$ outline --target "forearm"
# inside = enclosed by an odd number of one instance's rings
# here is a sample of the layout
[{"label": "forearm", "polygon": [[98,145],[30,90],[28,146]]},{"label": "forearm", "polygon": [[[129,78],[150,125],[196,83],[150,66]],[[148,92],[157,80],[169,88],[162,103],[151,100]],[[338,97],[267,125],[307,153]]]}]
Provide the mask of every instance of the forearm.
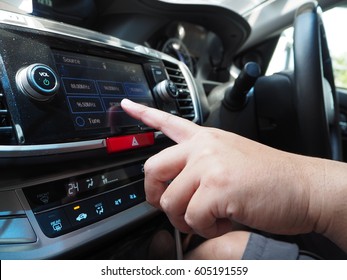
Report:
[{"label": "forearm", "polygon": [[306,213],[302,213],[302,217],[306,215],[306,219],[314,232],[324,235],[346,252],[347,252],[347,165],[346,163],[317,158],[301,156],[292,154],[291,157],[296,166],[297,174],[298,178],[292,178],[293,182],[292,186],[300,192],[302,189],[309,194],[309,198]]},{"label": "forearm", "polygon": [[[288,201],[292,198],[292,202],[287,205],[287,209],[283,218],[289,223],[282,228],[288,228],[283,232],[277,231],[275,226],[270,230],[272,233],[289,234],[307,233],[313,231],[317,233],[322,234],[328,238],[342,249],[347,252],[347,164],[340,162],[317,158],[309,157],[278,151],[278,154],[274,157],[276,160],[276,168],[272,170],[272,177],[277,175],[280,193],[284,193]],[[278,199],[280,196],[273,192],[273,197]],[[292,220],[288,217],[293,215]],[[268,151],[267,155],[271,154]]]},{"label": "forearm", "polygon": [[317,164],[324,166],[324,178],[322,182],[317,183],[317,185],[313,187],[314,192],[320,197],[321,211],[314,230],[324,235],[336,244],[342,249],[347,252],[347,167],[346,163],[317,159]]}]

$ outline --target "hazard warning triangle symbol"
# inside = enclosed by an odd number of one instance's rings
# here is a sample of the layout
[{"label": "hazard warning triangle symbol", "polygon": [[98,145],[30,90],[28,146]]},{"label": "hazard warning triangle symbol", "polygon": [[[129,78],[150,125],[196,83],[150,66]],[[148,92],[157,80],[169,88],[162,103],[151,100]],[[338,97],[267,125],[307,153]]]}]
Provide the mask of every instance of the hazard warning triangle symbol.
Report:
[{"label": "hazard warning triangle symbol", "polygon": [[135,137],[133,137],[132,144],[133,148],[135,146],[139,146],[139,144]]}]

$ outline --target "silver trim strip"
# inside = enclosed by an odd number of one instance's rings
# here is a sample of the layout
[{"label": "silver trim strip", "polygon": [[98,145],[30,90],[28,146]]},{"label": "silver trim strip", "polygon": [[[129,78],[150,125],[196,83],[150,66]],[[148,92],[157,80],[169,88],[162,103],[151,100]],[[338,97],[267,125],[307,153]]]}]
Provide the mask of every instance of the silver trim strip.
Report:
[{"label": "silver trim strip", "polygon": [[93,140],[77,142],[73,142],[54,144],[30,145],[0,145],[0,157],[3,158],[29,157],[32,156],[42,156],[47,155],[68,153],[75,152],[93,150],[98,149],[105,148],[105,144],[103,139],[98,140]]},{"label": "silver trim strip", "polygon": [[[77,142],[73,142],[54,144],[28,145],[0,145],[0,158],[16,158],[20,157],[41,156],[56,154],[70,153],[75,152],[95,150],[99,149],[106,148],[106,143],[105,139],[100,139],[98,140],[93,140]],[[163,133],[160,130],[154,133],[155,140],[164,137]]]}]

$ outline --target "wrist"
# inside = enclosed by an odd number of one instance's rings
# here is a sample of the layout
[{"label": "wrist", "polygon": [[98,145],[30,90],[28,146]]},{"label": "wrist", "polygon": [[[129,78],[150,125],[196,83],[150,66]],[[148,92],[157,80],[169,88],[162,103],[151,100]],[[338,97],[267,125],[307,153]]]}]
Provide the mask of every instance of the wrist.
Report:
[{"label": "wrist", "polygon": [[[289,154],[286,160],[288,164],[286,168],[286,175],[280,178],[285,178],[283,183],[288,190],[285,193],[289,201],[292,200],[289,204],[289,212],[291,215],[292,228],[290,230],[289,234],[303,234],[315,231],[319,231],[325,222],[326,221],[322,217],[325,196],[324,191],[325,171],[324,164],[320,163],[319,160],[320,159],[293,154]],[[287,194],[293,194],[290,196]]]},{"label": "wrist", "polygon": [[294,171],[289,179],[292,183],[288,185],[295,189],[297,199],[295,205],[298,206],[297,211],[297,219],[299,226],[296,233],[304,233],[315,232],[323,235],[329,239],[342,249],[347,252],[347,172],[346,163],[323,159],[296,155],[291,155],[293,169]]},{"label": "wrist", "polygon": [[322,189],[316,192],[321,196],[320,201],[321,208],[319,217],[316,223],[315,232],[322,234],[328,238],[345,251],[347,251],[347,242],[346,238],[347,228],[347,175],[345,163],[333,161],[327,161],[325,160],[323,165],[324,167],[324,181],[318,186]]}]

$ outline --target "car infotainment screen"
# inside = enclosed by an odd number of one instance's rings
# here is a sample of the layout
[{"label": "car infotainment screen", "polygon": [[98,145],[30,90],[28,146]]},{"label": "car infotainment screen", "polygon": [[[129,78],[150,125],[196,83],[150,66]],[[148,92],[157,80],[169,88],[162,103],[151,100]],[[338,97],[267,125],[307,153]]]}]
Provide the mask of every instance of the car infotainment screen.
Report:
[{"label": "car infotainment screen", "polygon": [[61,91],[65,93],[67,103],[74,126],[76,130],[110,128],[111,132],[116,133],[120,128],[139,125],[138,121],[126,115],[124,111],[120,108],[120,103],[123,98],[128,98],[142,104],[153,107],[154,101],[141,65],[132,63],[113,60],[111,59],[54,50],[53,53],[56,65],[61,81]]}]

